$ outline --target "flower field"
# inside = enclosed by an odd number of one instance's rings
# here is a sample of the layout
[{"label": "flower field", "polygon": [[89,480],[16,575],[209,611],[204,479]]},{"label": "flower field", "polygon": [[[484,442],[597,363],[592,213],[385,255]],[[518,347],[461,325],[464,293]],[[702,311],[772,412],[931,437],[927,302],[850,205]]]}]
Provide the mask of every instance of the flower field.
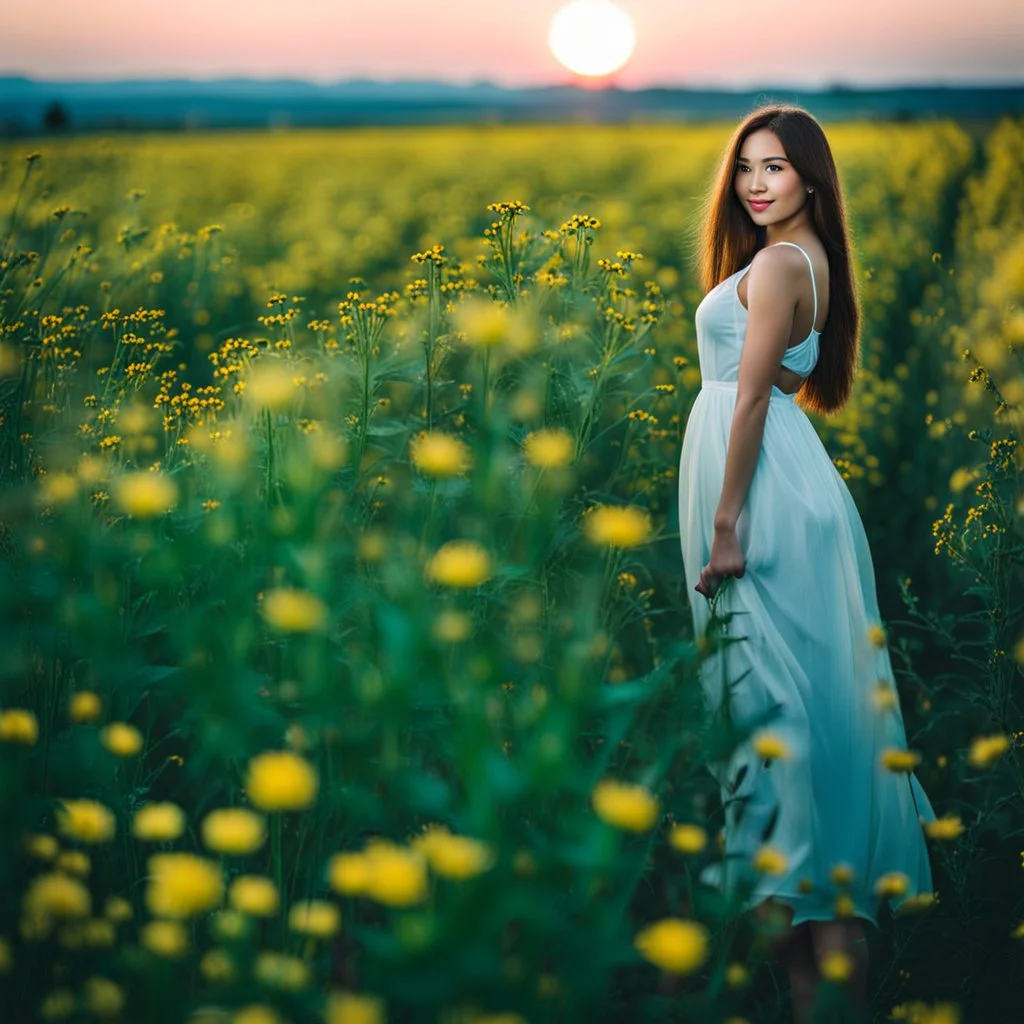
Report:
[{"label": "flower field", "polygon": [[[721,852],[722,801],[706,765],[744,737],[706,719],[696,672],[720,638],[692,635],[679,547],[675,473],[688,409],[700,385],[692,314],[701,297],[690,260],[701,197],[732,126],[409,130],[77,138],[0,145],[0,821],[0,1019],[217,1024],[508,1024],[591,1021],[781,1022],[790,1019],[785,980],[769,960],[765,934],[696,878]],[[941,818],[927,827],[936,891],[906,900],[871,933],[873,1018],[944,1024],[1016,1021],[1024,923],[1024,574],[1022,570],[1024,341],[1024,121],[829,126],[849,208],[863,316],[861,373],[847,409],[815,424],[856,499],[871,541],[883,618],[871,635],[894,659],[910,750],[885,752],[887,770],[915,771]],[[821,1020],[858,1021],[843,988],[852,965],[840,954],[826,965]],[[834,866],[836,914],[845,914],[853,884],[900,900],[903,878],[858,879]],[[767,836],[756,870],[784,872]],[[765,731],[758,753],[785,758],[785,745]]]}]

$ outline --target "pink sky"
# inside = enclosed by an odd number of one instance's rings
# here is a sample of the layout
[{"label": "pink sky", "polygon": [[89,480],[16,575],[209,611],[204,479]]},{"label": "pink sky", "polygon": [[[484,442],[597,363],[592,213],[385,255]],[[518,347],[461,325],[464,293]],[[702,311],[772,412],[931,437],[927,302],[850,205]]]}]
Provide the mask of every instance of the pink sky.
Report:
[{"label": "pink sky", "polygon": [[[503,84],[538,84],[570,80],[547,50],[547,25],[563,0],[368,0],[46,0],[38,6],[14,0],[0,5],[0,74],[25,74],[36,78],[197,77],[299,77],[324,83],[357,76],[387,79],[430,78],[454,81],[487,79]],[[623,87],[668,84],[746,87],[773,84],[806,85],[1023,80],[1024,22],[1022,0],[793,0],[617,0],[635,19],[639,41],[633,58],[614,80]]]}]

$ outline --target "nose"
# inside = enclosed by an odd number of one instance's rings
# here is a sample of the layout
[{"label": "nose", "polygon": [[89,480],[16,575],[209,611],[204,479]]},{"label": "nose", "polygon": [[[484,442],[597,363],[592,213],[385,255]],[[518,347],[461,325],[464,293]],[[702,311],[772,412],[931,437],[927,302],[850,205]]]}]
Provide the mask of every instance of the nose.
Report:
[{"label": "nose", "polygon": [[765,187],[764,183],[761,178],[761,172],[756,169],[752,171],[751,179],[749,183],[749,188],[751,193],[757,193],[763,191]]}]

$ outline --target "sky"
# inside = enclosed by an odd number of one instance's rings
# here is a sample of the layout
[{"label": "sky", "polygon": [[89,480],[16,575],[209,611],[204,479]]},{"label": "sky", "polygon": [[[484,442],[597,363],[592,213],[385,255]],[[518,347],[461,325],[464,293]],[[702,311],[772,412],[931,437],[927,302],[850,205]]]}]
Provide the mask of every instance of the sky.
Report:
[{"label": "sky", "polygon": [[[38,5],[15,1],[0,4],[0,76],[19,74],[39,79],[88,80],[134,77],[297,77],[321,83],[359,77],[383,80],[426,79],[459,82],[486,80],[505,85],[542,85],[575,80],[553,58],[547,44],[547,27],[563,0],[299,0],[50,0]],[[1024,3],[1020,0],[748,0],[616,0],[634,19],[639,40],[633,58],[611,81],[624,88],[665,85],[753,88],[768,84],[805,86],[1024,81]]]}]

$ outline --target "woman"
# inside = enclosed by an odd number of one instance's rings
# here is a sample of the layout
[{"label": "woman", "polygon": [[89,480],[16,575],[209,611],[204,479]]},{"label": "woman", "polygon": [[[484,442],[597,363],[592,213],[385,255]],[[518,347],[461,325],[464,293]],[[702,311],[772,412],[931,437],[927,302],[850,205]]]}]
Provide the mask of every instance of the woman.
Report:
[{"label": "woman", "polygon": [[[742,884],[758,917],[785,923],[773,946],[788,968],[798,1022],[809,1019],[820,967],[829,952],[843,951],[853,962],[850,990],[866,1006],[867,947],[863,921],[875,923],[884,898],[894,907],[932,886],[932,878],[922,825],[936,816],[913,772],[892,772],[881,763],[884,751],[906,749],[905,730],[879,619],[874,574],[865,532],[853,499],[803,409],[833,414],[849,397],[858,357],[859,316],[842,195],[830,147],[819,124],[803,108],[775,104],[749,114],[733,135],[706,206],[699,257],[705,296],[695,312],[702,385],[687,423],[679,467],[680,532],[687,585],[699,594],[691,603],[696,636],[706,632],[713,610],[730,638],[702,665],[702,683],[710,708],[751,733],[727,761],[712,764],[726,809],[724,863],[707,868],[702,878],[733,896]],[[763,844],[785,859],[770,875],[752,861]],[[775,757],[763,756],[765,732],[781,741]],[[878,896],[879,880],[892,894]]]}]

